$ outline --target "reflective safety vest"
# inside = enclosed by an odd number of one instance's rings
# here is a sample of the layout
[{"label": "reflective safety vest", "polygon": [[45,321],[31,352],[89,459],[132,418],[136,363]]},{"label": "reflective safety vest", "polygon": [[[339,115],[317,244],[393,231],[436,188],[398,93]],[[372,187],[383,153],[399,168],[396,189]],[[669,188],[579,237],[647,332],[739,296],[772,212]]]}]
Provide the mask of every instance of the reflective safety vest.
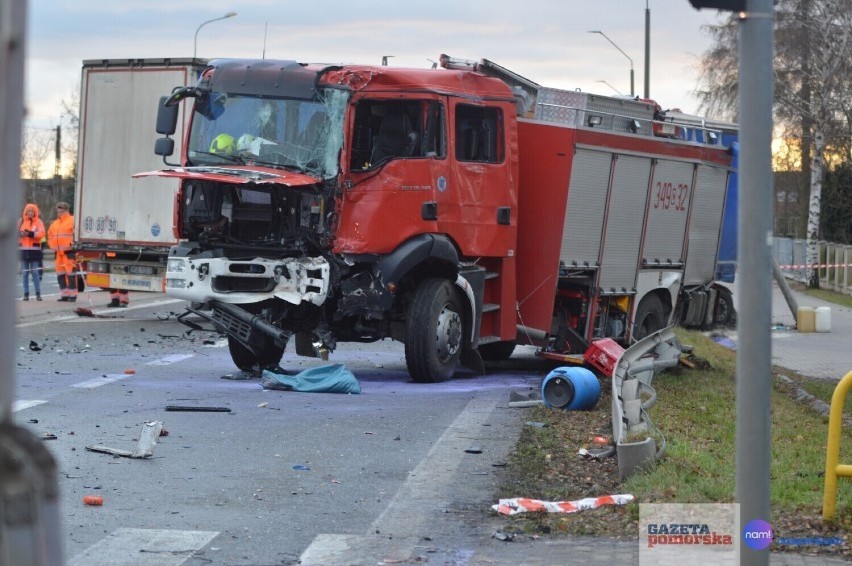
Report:
[{"label": "reflective safety vest", "polygon": [[63,252],[71,250],[73,241],[74,218],[69,212],[51,223],[47,235],[49,247],[54,250]]}]

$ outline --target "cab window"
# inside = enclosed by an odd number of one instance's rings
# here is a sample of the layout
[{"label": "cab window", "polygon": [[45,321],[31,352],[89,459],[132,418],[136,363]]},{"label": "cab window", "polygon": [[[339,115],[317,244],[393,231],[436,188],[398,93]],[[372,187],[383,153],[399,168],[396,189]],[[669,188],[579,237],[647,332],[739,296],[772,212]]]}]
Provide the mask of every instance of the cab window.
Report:
[{"label": "cab window", "polygon": [[439,102],[430,100],[362,100],[356,105],[350,164],[350,170],[367,170],[381,165],[392,159],[403,158],[420,158],[433,157],[442,158],[446,156],[443,113],[443,107]]},{"label": "cab window", "polygon": [[455,113],[455,136],[456,148],[455,153],[457,161],[491,163],[498,163],[504,160],[504,133],[502,112],[500,108],[465,105],[457,105]]}]

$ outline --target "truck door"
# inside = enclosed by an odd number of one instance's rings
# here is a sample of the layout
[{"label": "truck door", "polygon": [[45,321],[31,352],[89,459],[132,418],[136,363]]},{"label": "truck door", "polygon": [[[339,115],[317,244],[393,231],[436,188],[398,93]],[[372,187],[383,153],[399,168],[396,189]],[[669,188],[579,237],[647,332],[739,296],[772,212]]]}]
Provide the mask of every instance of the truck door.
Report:
[{"label": "truck door", "polygon": [[345,201],[341,211],[337,250],[361,253],[383,253],[391,251],[404,241],[417,234],[438,232],[436,194],[446,189],[448,173],[445,113],[446,97],[425,94],[414,98],[356,98],[354,117],[351,124],[351,137],[348,166],[352,187],[345,195]]},{"label": "truck door", "polygon": [[515,121],[507,119],[505,104],[499,102],[474,104],[467,100],[451,100],[449,122],[451,134],[451,152],[452,173],[445,187],[438,186],[439,230],[451,235],[460,246],[465,256],[507,257],[514,246],[510,225],[517,220],[512,159],[506,139],[514,139],[516,133],[507,129],[515,127]]}]

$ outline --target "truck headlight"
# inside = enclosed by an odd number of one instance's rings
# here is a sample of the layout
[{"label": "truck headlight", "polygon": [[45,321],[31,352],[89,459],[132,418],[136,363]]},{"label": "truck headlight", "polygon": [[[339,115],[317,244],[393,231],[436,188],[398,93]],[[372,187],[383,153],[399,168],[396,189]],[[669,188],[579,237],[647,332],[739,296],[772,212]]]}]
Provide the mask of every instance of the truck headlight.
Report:
[{"label": "truck headlight", "polygon": [[167,262],[167,272],[178,273],[182,273],[186,271],[188,267],[188,263],[185,259],[181,258],[170,258]]},{"label": "truck headlight", "polygon": [[166,279],[166,288],[179,289],[183,289],[188,287],[188,282],[183,279]]}]

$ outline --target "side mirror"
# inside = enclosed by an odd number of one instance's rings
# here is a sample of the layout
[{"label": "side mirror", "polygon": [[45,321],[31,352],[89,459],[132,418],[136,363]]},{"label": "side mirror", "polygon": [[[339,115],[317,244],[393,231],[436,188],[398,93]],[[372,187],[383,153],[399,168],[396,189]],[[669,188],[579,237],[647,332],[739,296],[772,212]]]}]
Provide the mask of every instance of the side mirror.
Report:
[{"label": "side mirror", "polygon": [[174,139],[166,137],[162,137],[157,139],[155,143],[154,153],[157,155],[163,156],[164,158],[170,156],[174,153]]},{"label": "side mirror", "polygon": [[175,133],[177,124],[178,114],[179,107],[175,104],[169,105],[167,103],[171,97],[162,96],[159,100],[156,127],[156,133],[164,135],[171,135]]}]

